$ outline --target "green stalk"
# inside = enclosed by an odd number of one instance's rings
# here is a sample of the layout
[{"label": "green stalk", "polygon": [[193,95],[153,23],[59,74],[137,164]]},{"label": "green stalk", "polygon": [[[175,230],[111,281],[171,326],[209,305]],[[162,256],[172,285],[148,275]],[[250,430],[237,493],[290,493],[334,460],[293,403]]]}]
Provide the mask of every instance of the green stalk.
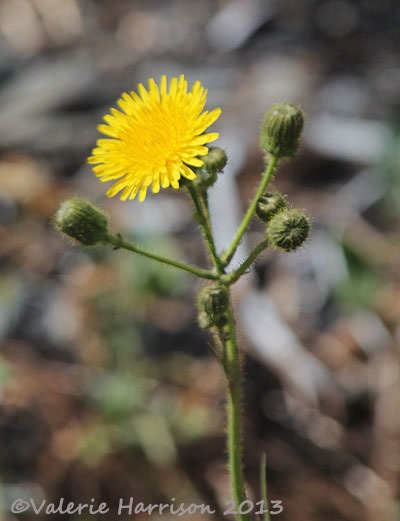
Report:
[{"label": "green stalk", "polygon": [[[227,379],[226,403],[227,417],[227,442],[228,462],[232,493],[237,510],[246,499],[246,494],[243,468],[241,418],[242,407],[241,372],[232,305],[229,298],[227,308],[221,312],[226,316],[226,324],[217,328],[215,336],[216,344],[221,346],[222,351],[220,360]],[[209,212],[207,193],[198,189],[189,183],[188,187],[196,210],[198,220],[215,267],[218,273],[217,278],[222,285],[227,283],[224,280],[225,275],[223,263],[216,250]],[[238,521],[250,521],[250,515],[237,513]],[[241,276],[239,274],[235,280]]]},{"label": "green stalk", "polygon": [[[227,323],[218,330],[225,349],[224,358],[224,368],[227,380],[227,394],[226,398],[227,416],[227,440],[228,462],[232,491],[235,503],[236,509],[239,509],[241,504],[247,499],[245,488],[243,466],[242,443],[241,421],[242,403],[241,378],[241,370],[235,328],[235,322],[231,303],[230,302],[226,311]],[[250,514],[238,514],[236,518],[240,521],[250,521]]]},{"label": "green stalk", "polygon": [[255,195],[251,202],[245,215],[230,245],[221,258],[222,264],[224,267],[228,265],[234,255],[239,244],[255,212],[258,199],[262,196],[276,168],[279,158],[271,155],[268,165],[263,175],[261,182]]},{"label": "green stalk", "polygon": [[224,282],[230,285],[237,281],[250,267],[259,255],[267,248],[269,243],[267,238],[265,240],[258,244],[252,251],[242,264],[234,271],[224,276]]},{"label": "green stalk", "polygon": [[176,268],[185,271],[201,278],[213,280],[218,279],[218,275],[210,271],[175,260],[166,257],[149,251],[137,245],[131,243],[123,239],[119,234],[113,235],[109,233],[105,241],[117,248],[125,249],[144,256],[159,262]]},{"label": "green stalk", "polygon": [[197,189],[195,185],[188,183],[188,189],[193,201],[195,207],[197,218],[209,251],[210,252],[212,261],[219,274],[223,273],[223,266],[216,250],[209,213],[207,194],[205,192],[201,193]]}]

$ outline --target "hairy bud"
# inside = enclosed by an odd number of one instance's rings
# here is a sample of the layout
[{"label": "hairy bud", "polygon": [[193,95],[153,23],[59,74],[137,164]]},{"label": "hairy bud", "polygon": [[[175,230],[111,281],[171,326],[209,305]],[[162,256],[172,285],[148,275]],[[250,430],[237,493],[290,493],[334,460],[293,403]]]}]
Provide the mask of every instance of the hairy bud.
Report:
[{"label": "hairy bud", "polygon": [[201,158],[204,162],[204,169],[211,173],[215,173],[222,172],[227,163],[227,157],[226,153],[222,148],[218,147],[209,147],[209,151],[207,155]]},{"label": "hairy bud", "polygon": [[283,195],[278,192],[270,193],[267,192],[260,197],[257,202],[256,211],[257,216],[264,222],[268,223],[272,217],[282,210],[286,208],[286,199]]},{"label": "hairy bud", "polygon": [[261,147],[275,157],[288,157],[294,155],[298,148],[300,136],[304,125],[304,112],[298,107],[288,103],[280,103],[272,106],[267,112],[264,117],[263,124],[263,128],[261,133],[260,142]]},{"label": "hairy bud", "polygon": [[73,198],[62,202],[54,217],[54,222],[57,229],[64,234],[76,241],[84,245],[94,245],[107,239],[108,225],[107,217],[98,209],[85,200],[77,198]]},{"label": "hairy bud", "polygon": [[309,236],[310,228],[310,222],[304,213],[297,209],[282,210],[272,218],[267,227],[267,235],[272,245],[284,251],[288,252],[293,251],[303,245]]},{"label": "hairy bud", "polygon": [[227,156],[225,152],[222,148],[216,147],[210,147],[207,155],[201,157],[201,159],[204,163],[202,167],[199,170],[196,179],[192,182],[196,185],[201,189],[205,190],[210,187],[216,182],[217,178],[217,174],[223,170],[226,165],[227,161]]},{"label": "hairy bud", "polygon": [[219,285],[208,285],[203,287],[198,296],[197,302],[199,311],[199,323],[202,328],[206,329],[215,326],[223,325],[227,319],[227,309],[229,302],[229,295],[228,290],[226,287]]}]

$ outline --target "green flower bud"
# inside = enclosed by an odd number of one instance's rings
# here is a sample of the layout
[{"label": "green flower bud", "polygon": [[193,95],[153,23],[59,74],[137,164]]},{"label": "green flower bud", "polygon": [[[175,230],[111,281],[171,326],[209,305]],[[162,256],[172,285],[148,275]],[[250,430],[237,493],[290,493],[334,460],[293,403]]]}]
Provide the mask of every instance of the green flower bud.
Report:
[{"label": "green flower bud", "polygon": [[204,163],[202,167],[198,170],[196,179],[192,182],[195,184],[201,189],[205,190],[212,186],[216,182],[218,173],[221,172],[226,165],[227,161],[227,156],[225,152],[222,148],[216,147],[210,147],[208,154],[200,158]]},{"label": "green flower bud", "polygon": [[76,241],[84,245],[93,245],[106,240],[108,232],[108,221],[106,216],[98,209],[85,200],[77,198],[73,198],[62,202],[54,217],[55,227],[61,232]]},{"label": "green flower bud", "polygon": [[309,235],[310,229],[310,222],[303,212],[297,209],[293,209],[289,210],[284,210],[278,213],[272,218],[267,227],[267,235],[272,245],[284,251],[289,252],[299,248],[305,242]]},{"label": "green flower bud", "polygon": [[263,128],[261,133],[260,142],[261,147],[275,157],[288,157],[294,155],[298,148],[300,136],[304,125],[304,112],[298,107],[288,103],[280,103],[272,106],[267,112],[264,117],[263,124]]},{"label": "green flower bud", "polygon": [[259,198],[257,202],[256,211],[257,216],[264,222],[268,223],[272,217],[282,210],[286,208],[286,199],[283,195],[278,192],[272,193],[266,193]]},{"label": "green flower bud", "polygon": [[200,158],[205,162],[203,168],[210,173],[222,172],[227,163],[227,157],[226,153],[222,148],[218,147],[209,147],[209,151],[207,155]]},{"label": "green flower bud", "polygon": [[223,325],[227,320],[227,310],[229,303],[229,295],[228,290],[226,287],[219,285],[208,285],[203,287],[198,296],[197,302],[199,311],[199,323],[202,328],[206,329],[210,327]]}]

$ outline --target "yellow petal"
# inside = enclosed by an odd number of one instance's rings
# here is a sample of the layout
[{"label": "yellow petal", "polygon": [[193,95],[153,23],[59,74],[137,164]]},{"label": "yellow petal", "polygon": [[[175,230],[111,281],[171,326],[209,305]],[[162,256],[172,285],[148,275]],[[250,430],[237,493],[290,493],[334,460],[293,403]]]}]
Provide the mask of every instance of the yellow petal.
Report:
[{"label": "yellow petal", "polygon": [[133,198],[138,194],[141,201],[145,199],[148,187],[156,194],[160,189],[169,187],[178,188],[181,175],[191,180],[197,177],[190,167],[199,167],[204,164],[200,157],[208,153],[206,144],[218,138],[218,133],[206,133],[209,126],[214,123],[221,113],[220,108],[203,112],[208,91],[197,80],[189,91],[186,79],[183,74],[168,80],[163,74],[158,85],[153,78],[149,79],[146,87],[141,83],[137,86],[137,91],[123,92],[117,102],[118,108],[112,108],[103,118],[104,122],[98,126],[98,130],[106,137],[98,140],[88,159],[97,177],[102,181],[114,181],[106,194],[111,197],[121,192],[120,198],[124,200]]}]

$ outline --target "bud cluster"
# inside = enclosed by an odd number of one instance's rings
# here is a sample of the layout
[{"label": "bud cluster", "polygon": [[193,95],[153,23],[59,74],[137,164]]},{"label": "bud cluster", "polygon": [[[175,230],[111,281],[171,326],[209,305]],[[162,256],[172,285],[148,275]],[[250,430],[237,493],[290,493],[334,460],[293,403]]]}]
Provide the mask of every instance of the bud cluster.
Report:
[{"label": "bud cluster", "polygon": [[309,219],[301,210],[297,209],[288,208],[287,204],[286,197],[277,192],[266,193],[259,198],[256,208],[256,212],[261,221],[267,224],[266,231],[270,245],[287,252],[293,251],[303,245],[308,237],[310,229],[310,223]]}]

